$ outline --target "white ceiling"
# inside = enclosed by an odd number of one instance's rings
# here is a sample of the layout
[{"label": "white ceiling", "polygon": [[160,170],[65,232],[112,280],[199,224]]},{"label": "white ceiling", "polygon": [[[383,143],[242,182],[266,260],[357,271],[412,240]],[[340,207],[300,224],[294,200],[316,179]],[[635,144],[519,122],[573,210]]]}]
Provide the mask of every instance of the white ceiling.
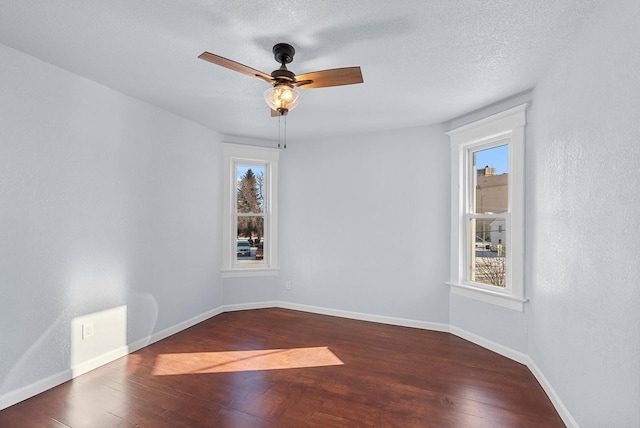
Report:
[{"label": "white ceiling", "polygon": [[269,87],[265,82],[196,59],[205,50],[269,73],[278,67],[270,50],[275,43],[286,42],[296,47],[296,56],[288,68],[298,74],[316,70],[360,65],[365,84],[302,91],[300,106],[288,116],[288,139],[298,139],[437,124],[534,87],[550,64],[562,53],[570,39],[601,0],[382,0],[360,1],[330,0],[320,1],[286,0],[274,1],[184,0],[0,0],[0,42],[52,64],[189,119],[224,134],[276,140],[279,120],[271,117],[261,94]]}]

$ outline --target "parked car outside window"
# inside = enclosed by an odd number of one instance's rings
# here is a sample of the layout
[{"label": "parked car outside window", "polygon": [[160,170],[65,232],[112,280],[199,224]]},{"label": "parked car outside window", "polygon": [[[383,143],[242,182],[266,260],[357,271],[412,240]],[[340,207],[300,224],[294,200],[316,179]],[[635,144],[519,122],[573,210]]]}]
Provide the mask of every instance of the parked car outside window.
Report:
[{"label": "parked car outside window", "polygon": [[250,256],[250,245],[248,241],[238,240],[237,243],[237,256],[242,257],[246,257]]}]

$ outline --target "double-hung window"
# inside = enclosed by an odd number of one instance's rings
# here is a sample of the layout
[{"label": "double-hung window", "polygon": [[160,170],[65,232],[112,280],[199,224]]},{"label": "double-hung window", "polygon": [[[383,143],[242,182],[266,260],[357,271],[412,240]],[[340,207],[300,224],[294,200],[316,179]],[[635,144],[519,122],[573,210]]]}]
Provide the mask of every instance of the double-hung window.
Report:
[{"label": "double-hung window", "polygon": [[451,271],[449,284],[452,293],[516,310],[523,311],[524,294],[524,152],[526,103],[506,111],[450,131],[452,171]]},{"label": "double-hung window", "polygon": [[223,144],[224,162],[225,209],[223,217],[223,277],[242,276],[259,276],[274,275],[278,274],[277,251],[277,187],[279,150],[267,148],[232,144]]}]

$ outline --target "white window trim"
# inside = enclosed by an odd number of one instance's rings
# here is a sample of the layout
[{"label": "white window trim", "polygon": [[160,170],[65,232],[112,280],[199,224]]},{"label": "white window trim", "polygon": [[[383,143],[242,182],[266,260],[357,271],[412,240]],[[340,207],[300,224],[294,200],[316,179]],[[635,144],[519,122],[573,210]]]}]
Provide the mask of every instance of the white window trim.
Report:
[{"label": "white window trim", "polygon": [[[451,186],[451,266],[450,279],[447,283],[450,287],[451,293],[473,299],[518,311],[523,311],[525,301],[524,272],[524,153],[526,115],[527,103],[452,130],[446,133],[450,138],[451,148],[451,169],[452,173]],[[502,139],[509,139],[509,183],[508,190],[509,212],[506,217],[511,242],[506,243],[509,253],[507,273],[507,287],[503,289],[487,286],[465,280],[467,258],[466,254],[468,237],[464,234],[467,218],[465,210],[467,201],[465,197],[468,193],[468,178],[467,151],[471,148],[477,148]]]},{"label": "white window trim", "polygon": [[[278,197],[278,165],[280,150],[270,148],[224,143],[223,147],[224,163],[224,200],[223,227],[223,254],[222,277],[231,277],[278,276],[279,270],[277,251],[278,223],[277,219]],[[263,264],[236,264],[237,231],[235,213],[236,183],[236,164],[265,165],[265,174],[267,190],[267,201],[265,201],[266,218],[265,225],[265,258]]]}]

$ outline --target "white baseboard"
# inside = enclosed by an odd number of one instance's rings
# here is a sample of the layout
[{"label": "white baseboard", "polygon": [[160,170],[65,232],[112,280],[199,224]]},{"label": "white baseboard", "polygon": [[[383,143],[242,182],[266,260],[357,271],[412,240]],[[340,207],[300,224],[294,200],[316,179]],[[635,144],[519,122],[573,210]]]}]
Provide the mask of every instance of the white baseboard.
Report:
[{"label": "white baseboard", "polygon": [[417,328],[436,331],[449,332],[449,324],[438,323],[401,318],[378,315],[327,308],[286,302],[281,301],[273,302],[273,306],[282,308],[333,316],[392,325]]},{"label": "white baseboard", "polygon": [[117,359],[125,356],[129,354],[129,348],[126,346],[122,346],[118,348],[103,354],[97,357],[79,364],[72,367],[71,366],[72,378],[79,376]]},{"label": "white baseboard", "polygon": [[566,425],[572,428],[578,425],[556,392],[542,372],[532,359],[527,355],[449,324],[437,323],[356,312],[313,306],[281,301],[260,302],[226,305],[216,308],[132,343],[127,346],[116,349],[74,367],[48,377],[19,389],[0,396],[0,410],[36,395],[78,376],[179,332],[221,313],[244,310],[261,309],[275,307],[372,322],[444,332],[448,332],[527,366],[545,391]]},{"label": "white baseboard", "polygon": [[531,358],[527,356],[527,366],[543,388],[561,417],[563,421],[568,428],[578,428],[579,426],[566,407],[555,390],[539,368]]},{"label": "white baseboard", "polygon": [[115,360],[160,340],[161,340],[223,312],[222,307],[218,307],[185,321],[130,344],[115,349],[46,378],[0,396],[0,410],[4,409],[43,392]]},{"label": "white baseboard", "polygon": [[274,301],[265,301],[267,302],[262,302],[243,304],[238,304],[224,305],[222,308],[224,312],[230,312],[246,310],[261,309],[276,307],[281,307],[280,302]]},{"label": "white baseboard", "polygon": [[527,366],[544,390],[567,427],[572,428],[577,428],[578,424],[569,412],[557,393],[543,373],[531,358],[527,355],[497,343],[454,326],[450,326],[451,333],[487,349],[491,350],[512,360]]},{"label": "white baseboard", "polygon": [[73,378],[73,373],[71,369],[68,369],[13,391],[6,393],[0,397],[0,410],[4,409],[41,393],[45,391],[61,384]]},{"label": "white baseboard", "polygon": [[521,364],[526,365],[529,358],[527,355],[485,338],[454,326],[450,326],[450,332],[455,335],[471,342],[491,351],[495,352]]},{"label": "white baseboard", "polygon": [[168,328],[141,339],[129,344],[128,346],[129,354],[143,348],[151,344],[168,337],[197,324],[205,320],[224,312],[223,307],[221,306],[211,310]]}]

